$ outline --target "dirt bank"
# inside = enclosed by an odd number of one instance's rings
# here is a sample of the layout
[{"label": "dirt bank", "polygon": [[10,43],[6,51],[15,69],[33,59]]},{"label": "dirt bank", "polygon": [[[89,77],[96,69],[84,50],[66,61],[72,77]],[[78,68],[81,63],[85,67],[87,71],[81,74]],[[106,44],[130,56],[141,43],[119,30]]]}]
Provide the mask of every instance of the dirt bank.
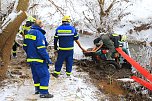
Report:
[{"label": "dirt bank", "polygon": [[[75,65],[79,66],[78,71],[84,71],[88,73],[91,78],[91,82],[102,92],[104,92],[108,97],[109,95],[109,101],[125,101],[123,100],[130,101],[150,101],[150,98],[147,96],[143,94],[135,92],[134,89],[131,89],[133,84],[135,85],[133,86],[137,86],[135,82],[121,82],[116,79],[126,78],[130,78],[133,75],[131,71],[131,69],[125,68],[126,67],[116,70],[114,69],[113,73],[111,74],[108,73],[106,69],[101,66],[103,64],[96,64],[92,61],[84,60],[75,60]],[[138,88],[138,90],[142,90],[140,89]]]}]

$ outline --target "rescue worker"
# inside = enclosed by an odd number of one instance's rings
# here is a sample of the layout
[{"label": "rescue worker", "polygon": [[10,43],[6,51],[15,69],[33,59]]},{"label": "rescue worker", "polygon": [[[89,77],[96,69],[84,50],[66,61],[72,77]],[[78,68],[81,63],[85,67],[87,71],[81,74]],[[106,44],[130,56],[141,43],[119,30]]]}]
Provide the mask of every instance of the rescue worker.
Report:
[{"label": "rescue worker", "polygon": [[17,56],[16,54],[17,52],[17,48],[20,46],[15,40],[12,48],[12,53],[14,58],[18,57]]},{"label": "rescue worker", "polygon": [[[109,60],[110,60],[114,57],[116,56],[113,56],[113,52],[114,53],[117,51],[114,49],[119,47],[119,41],[125,41],[126,39],[126,35],[121,35],[114,33],[112,34],[103,34],[99,37],[94,40],[94,44],[96,45],[94,49],[93,47],[93,50],[89,51],[86,52],[97,52],[100,48],[104,46],[105,47],[109,49],[109,53],[108,51],[106,55],[108,61]],[[117,55],[119,54],[114,54]]]},{"label": "rescue worker", "polygon": [[[74,50],[73,52],[74,46],[74,40],[82,50],[82,51],[86,51],[86,50],[82,48],[79,41],[78,42],[79,36],[75,28],[72,26],[70,24],[71,21],[70,16],[64,16],[62,19],[62,25],[59,26],[56,30],[56,32],[54,38],[54,48],[56,52],[57,50],[58,55],[57,60],[55,64],[55,70],[53,74],[52,75],[57,78],[59,76],[62,66],[62,65],[65,60],[66,64],[66,75],[69,76],[71,75],[72,68],[73,62],[73,56]],[[57,44],[59,40],[59,47]]]},{"label": "rescue worker", "polygon": [[26,25],[25,23],[22,27],[21,25],[21,30],[19,31],[19,35],[20,34],[24,37],[26,33],[30,30],[32,25],[33,25],[36,20],[34,17],[30,16],[29,16],[26,21]]},{"label": "rescue worker", "polygon": [[35,94],[39,94],[40,92],[40,97],[43,98],[52,98],[53,96],[54,95],[50,94],[49,95],[48,88],[49,83],[50,75],[48,68],[49,67],[48,64],[52,64],[51,60],[48,53],[46,49],[47,43],[46,45],[46,40],[45,35],[44,37],[45,31],[40,27],[42,26],[42,22],[40,20],[36,20],[35,24],[33,24],[31,28],[25,36],[24,43],[24,47],[23,47],[27,55],[27,61],[30,65],[32,72],[32,74],[34,82],[35,90]]}]

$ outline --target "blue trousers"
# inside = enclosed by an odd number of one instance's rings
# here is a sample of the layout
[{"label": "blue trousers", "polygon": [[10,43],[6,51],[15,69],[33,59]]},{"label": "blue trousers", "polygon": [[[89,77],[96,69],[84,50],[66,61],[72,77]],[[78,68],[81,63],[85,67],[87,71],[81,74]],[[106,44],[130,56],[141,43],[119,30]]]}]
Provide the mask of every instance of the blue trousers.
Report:
[{"label": "blue trousers", "polygon": [[63,62],[65,61],[66,63],[66,72],[71,73],[72,69],[73,61],[73,52],[74,54],[73,50],[65,51],[63,51],[59,50],[58,53],[57,62],[56,60],[55,66],[55,70],[56,72],[60,72],[62,67]]},{"label": "blue trousers", "polygon": [[50,75],[48,68],[48,64],[44,63],[30,63],[32,74],[34,82],[36,92],[37,91],[41,93],[39,94],[48,94],[48,87],[49,83]]}]

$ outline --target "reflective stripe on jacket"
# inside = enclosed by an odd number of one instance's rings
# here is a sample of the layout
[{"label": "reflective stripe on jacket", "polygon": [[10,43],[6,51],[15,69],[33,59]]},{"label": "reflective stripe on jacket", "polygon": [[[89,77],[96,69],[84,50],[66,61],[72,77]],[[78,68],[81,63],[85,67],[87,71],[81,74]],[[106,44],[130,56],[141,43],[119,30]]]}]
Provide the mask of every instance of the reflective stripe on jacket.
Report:
[{"label": "reflective stripe on jacket", "polygon": [[[57,50],[57,49],[62,50],[73,50],[74,48],[74,40],[78,40],[79,36],[75,28],[69,24],[63,24],[57,28],[56,31],[54,38],[54,49]],[[57,46],[58,40],[59,42],[59,46]]]},{"label": "reflective stripe on jacket", "polygon": [[27,62],[36,62],[43,63],[48,61],[49,60],[49,56],[47,51],[46,48],[47,44],[46,39],[44,35],[44,34],[41,33],[45,31],[38,26],[34,25],[33,25],[30,31],[28,31],[28,32],[25,36],[23,47],[27,55]]}]

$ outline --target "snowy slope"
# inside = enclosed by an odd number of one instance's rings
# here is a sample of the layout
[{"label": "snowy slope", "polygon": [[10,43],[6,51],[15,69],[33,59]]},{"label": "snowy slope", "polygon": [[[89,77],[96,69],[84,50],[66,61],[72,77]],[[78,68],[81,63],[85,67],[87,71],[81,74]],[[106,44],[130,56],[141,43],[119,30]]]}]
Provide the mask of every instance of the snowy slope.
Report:
[{"label": "snowy slope", "polygon": [[[144,23],[146,24],[150,22],[152,22],[151,16],[152,14],[152,8],[151,3],[152,5],[152,0],[133,0],[132,3],[133,1],[133,6],[130,6],[128,10],[127,9],[127,13],[128,11],[132,13],[131,14],[122,20],[121,25],[125,25],[125,27],[121,28],[120,26],[118,27],[117,25],[115,29],[118,33],[127,34],[132,37],[136,40],[139,40],[151,42],[152,40],[151,34],[152,30],[152,29],[147,30],[139,32],[134,32],[131,36],[128,32],[129,30],[134,28],[134,26],[139,26],[140,24],[144,24]],[[130,23],[130,21],[135,22],[137,22],[134,25]]]}]

